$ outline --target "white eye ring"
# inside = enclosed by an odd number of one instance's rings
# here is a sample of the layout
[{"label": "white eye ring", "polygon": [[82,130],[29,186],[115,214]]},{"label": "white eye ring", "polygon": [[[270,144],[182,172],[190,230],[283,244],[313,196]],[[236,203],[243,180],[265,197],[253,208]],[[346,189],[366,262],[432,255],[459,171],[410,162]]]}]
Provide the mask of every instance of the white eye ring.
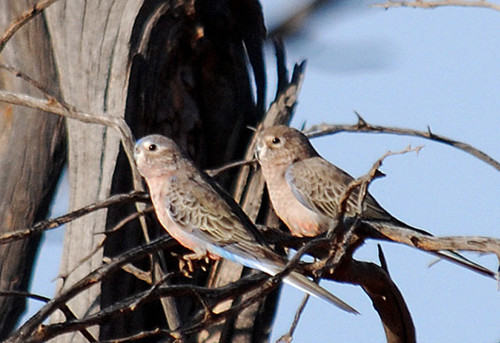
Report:
[{"label": "white eye ring", "polygon": [[151,145],[150,143],[147,147],[148,150],[151,151],[156,151],[157,149],[157,145],[153,143]]}]

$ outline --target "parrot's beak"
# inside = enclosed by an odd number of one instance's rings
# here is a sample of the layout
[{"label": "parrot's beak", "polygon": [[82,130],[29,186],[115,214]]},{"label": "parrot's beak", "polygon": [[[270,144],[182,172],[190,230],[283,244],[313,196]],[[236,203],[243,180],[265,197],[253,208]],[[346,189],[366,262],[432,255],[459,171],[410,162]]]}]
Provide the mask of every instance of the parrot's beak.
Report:
[{"label": "parrot's beak", "polygon": [[263,156],[263,152],[264,154],[265,147],[262,141],[258,141],[255,147],[254,152],[254,157],[258,160],[260,161],[260,157]]}]

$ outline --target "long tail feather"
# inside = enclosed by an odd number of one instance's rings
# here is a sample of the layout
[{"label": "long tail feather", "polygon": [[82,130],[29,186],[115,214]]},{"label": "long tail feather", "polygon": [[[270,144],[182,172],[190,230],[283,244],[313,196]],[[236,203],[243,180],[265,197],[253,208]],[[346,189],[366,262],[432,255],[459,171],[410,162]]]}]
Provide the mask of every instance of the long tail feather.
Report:
[{"label": "long tail feather", "polygon": [[[356,309],[355,309],[317,284],[307,277],[297,272],[292,271],[288,275],[284,277],[283,281],[288,284],[310,295],[328,302],[350,313],[360,314]],[[262,271],[271,275],[275,275],[283,269],[285,265],[284,261],[276,259],[274,263],[270,263],[270,260],[264,261],[262,260],[248,259],[237,261],[245,265]]]},{"label": "long tail feather", "polygon": [[340,308],[345,311],[356,314],[360,313],[355,309],[314,282],[305,276],[296,272],[292,272],[286,276],[283,281],[288,284],[310,295],[326,301]]},{"label": "long tail feather", "polygon": [[443,258],[455,263],[459,264],[462,266],[474,271],[496,279],[497,273],[470,260],[454,251],[443,250],[441,251],[435,252],[436,255]]}]

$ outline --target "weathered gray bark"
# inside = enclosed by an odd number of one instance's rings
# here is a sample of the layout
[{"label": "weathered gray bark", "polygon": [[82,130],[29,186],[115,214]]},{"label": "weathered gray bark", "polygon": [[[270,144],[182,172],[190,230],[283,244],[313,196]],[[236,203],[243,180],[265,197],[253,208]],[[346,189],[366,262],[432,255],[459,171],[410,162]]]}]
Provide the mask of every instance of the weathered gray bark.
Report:
[{"label": "weathered gray bark", "polygon": [[[65,159],[65,132],[63,119],[59,117],[34,110],[0,103],[0,233],[26,228],[46,216],[53,192]],[[38,80],[55,94],[58,93],[57,75],[45,24],[43,18],[38,17],[16,34],[0,55],[0,63],[8,64]],[[40,235],[28,239],[0,246],[0,290],[10,290],[27,291],[33,264],[38,248]],[[0,297],[0,340],[4,339],[14,327],[25,308],[25,299],[20,297]],[[11,21],[35,2],[31,0],[11,0],[0,2],[0,32],[4,32]],[[4,70],[0,70],[0,88],[8,89],[16,92],[40,96],[40,92],[25,82]]]},{"label": "weathered gray bark", "polygon": [[[141,1],[80,1],[60,1],[49,8],[45,13],[60,80],[62,95],[65,101],[86,112],[120,115],[124,112],[126,91],[128,83],[128,44],[134,19],[140,6]],[[119,142],[118,134],[108,127],[91,125],[68,120],[68,151],[70,190],[70,211],[110,195],[112,171],[118,154]],[[102,252],[97,253],[87,262],[79,264],[80,260],[91,252],[103,237],[95,234],[104,230],[106,219],[106,209],[82,218],[68,225],[66,229],[60,273],[65,274],[77,267],[65,280],[58,280],[58,291],[71,285],[94,269],[102,263]],[[100,308],[100,287],[93,287],[68,303],[77,316],[96,311]],[[55,339],[59,341],[86,341],[79,333]],[[62,319],[57,313],[52,320]]]}]

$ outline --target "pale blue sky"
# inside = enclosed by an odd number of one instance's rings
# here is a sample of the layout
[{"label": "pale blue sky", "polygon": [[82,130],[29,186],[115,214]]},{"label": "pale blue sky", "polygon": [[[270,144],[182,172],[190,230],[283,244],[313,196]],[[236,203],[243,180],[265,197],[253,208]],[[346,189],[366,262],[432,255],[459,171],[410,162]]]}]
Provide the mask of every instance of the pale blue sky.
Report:
[{"label": "pale blue sky", "polygon": [[[351,1],[348,6],[319,14],[299,39],[287,44],[289,63],[302,59],[308,60],[305,80],[293,125],[298,128],[305,119],[309,125],[321,123],[355,123],[354,109],[359,111],[369,123],[406,127],[425,130],[428,124],[434,132],[470,143],[500,161],[500,12],[482,9],[445,8],[433,10],[395,9],[387,11],[371,8],[363,1]],[[323,156],[355,176],[365,174],[376,159],[388,150],[399,150],[409,145],[426,145],[419,155],[410,154],[388,158],[381,168],[388,177],[375,181],[370,190],[383,206],[401,220],[440,235],[482,235],[499,237],[500,211],[500,173],[477,159],[450,147],[414,138],[385,135],[353,134],[340,134],[313,140],[314,144]],[[446,262],[441,262],[429,269],[426,264],[434,260],[433,256],[404,246],[384,243],[383,247],[391,274],[403,293],[413,316],[419,342],[500,343],[500,294],[494,281]],[[349,315],[315,298],[310,301],[294,336],[294,342],[385,342],[383,328],[368,298],[360,288],[328,282],[321,283],[359,310],[360,316]],[[50,231],[45,241],[32,291],[51,297],[60,255],[63,230]],[[286,332],[302,295],[297,291],[285,286],[273,334],[273,341]],[[302,1],[280,0],[267,0],[262,3],[269,27],[287,14],[286,8]],[[376,244],[370,241],[355,254],[358,259],[376,261]],[[63,185],[62,199],[53,214],[64,214],[68,187]],[[269,84],[274,85],[273,52],[268,50]],[[491,255],[476,259],[493,269],[499,265]]]}]

